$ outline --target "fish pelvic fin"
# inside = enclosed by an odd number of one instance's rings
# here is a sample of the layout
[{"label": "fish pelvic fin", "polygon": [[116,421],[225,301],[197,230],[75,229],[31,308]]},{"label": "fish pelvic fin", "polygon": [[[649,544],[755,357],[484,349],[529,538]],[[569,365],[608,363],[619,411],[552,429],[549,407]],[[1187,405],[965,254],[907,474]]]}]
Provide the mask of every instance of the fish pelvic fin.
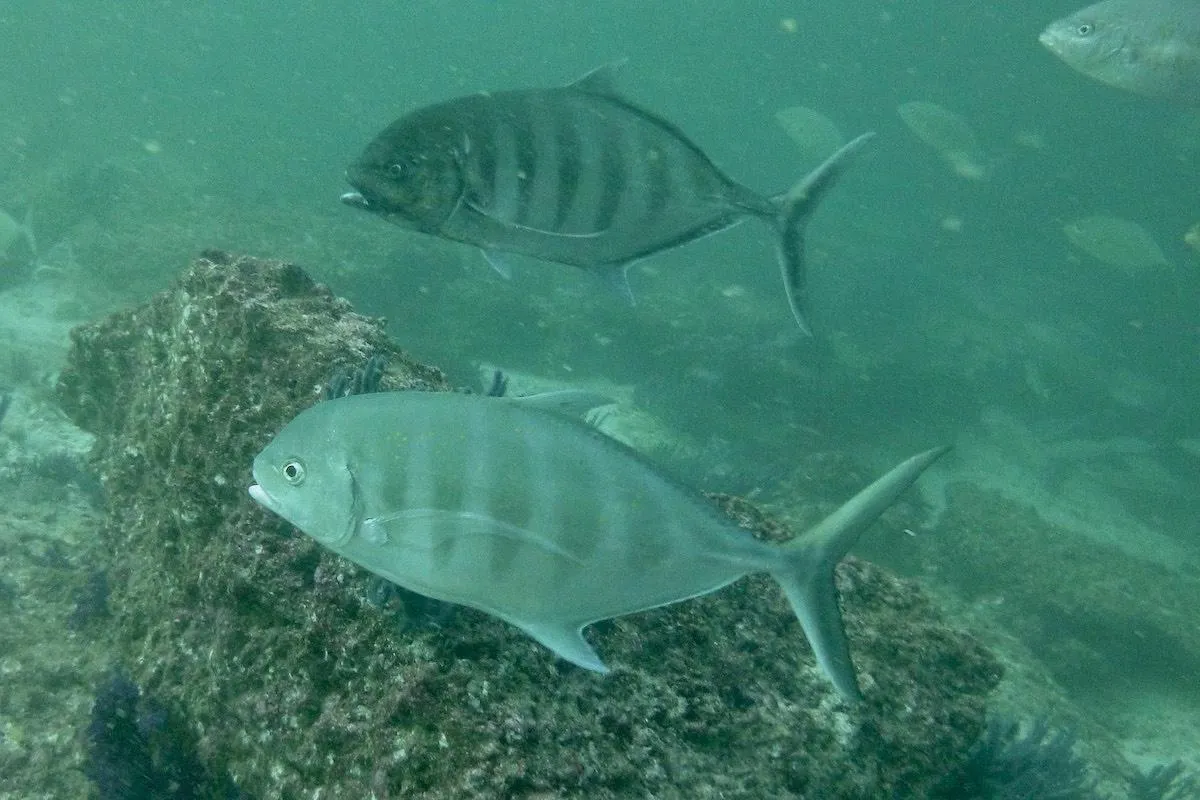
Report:
[{"label": "fish pelvic fin", "polygon": [[559,657],[584,669],[606,675],[610,670],[582,634],[583,625],[553,621],[526,621],[508,618],[508,621],[518,627],[531,637],[552,651]]},{"label": "fish pelvic fin", "polygon": [[948,451],[950,447],[938,447],[909,458],[872,483],[811,529],[782,547],[779,563],[769,571],[783,589],[815,654],[818,664],[845,701],[855,702],[862,698],[848,646],[834,581],[834,569],[865,530],[935,461]]},{"label": "fish pelvic fin", "polygon": [[779,232],[777,256],[789,305],[796,322],[806,335],[813,335],[804,312],[807,301],[807,268],[804,253],[806,227],[820,200],[843,173],[849,161],[875,134],[868,131],[843,146],[785,193],[771,199]]}]

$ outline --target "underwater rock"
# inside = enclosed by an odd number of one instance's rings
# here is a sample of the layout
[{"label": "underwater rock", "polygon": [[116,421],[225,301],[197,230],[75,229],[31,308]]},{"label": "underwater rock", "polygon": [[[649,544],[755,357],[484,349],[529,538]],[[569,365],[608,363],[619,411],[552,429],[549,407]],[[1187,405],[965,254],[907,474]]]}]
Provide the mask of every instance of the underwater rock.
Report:
[{"label": "underwater rock", "polygon": [[1023,731],[1019,722],[997,718],[990,721],[987,732],[972,750],[972,757],[957,774],[947,777],[935,792],[935,797],[950,800],[1018,800],[1022,798],[1046,798],[1056,800],[1102,800],[1096,789],[1097,780],[1088,773],[1087,764],[1075,752],[1076,737],[1071,730],[1052,730],[1045,719],[1036,720]]},{"label": "underwater rock", "polygon": [[245,797],[229,775],[211,772],[202,764],[192,735],[183,720],[153,698],[144,696],[131,680],[119,672],[113,672],[99,687],[86,734],[88,758],[83,771],[92,783],[100,800],[234,800]]},{"label": "underwater rock", "polygon": [[[851,648],[867,699],[857,707],[843,706],[816,667],[784,597],[766,577],[746,579],[715,595],[594,626],[589,632],[614,670],[604,678],[563,663],[508,624],[465,608],[440,626],[397,630],[394,616],[379,608],[372,576],[256,506],[247,493],[252,457],[296,412],[320,399],[331,369],[354,368],[376,353],[387,360],[381,389],[450,389],[439,371],[413,362],[388,340],[379,321],[362,318],[294,265],[209,252],[150,303],[77,330],[59,391],[68,415],[98,436],[93,459],[106,488],[111,627],[135,683],[190,719],[200,754],[228,768],[241,789],[257,797],[562,798],[754,798],[923,796],[938,778],[962,763],[984,729],[984,701],[999,679],[998,663],[973,639],[944,625],[918,589],[866,563],[849,559],[838,574]],[[789,535],[745,502],[725,497],[726,509],[763,536]]]}]

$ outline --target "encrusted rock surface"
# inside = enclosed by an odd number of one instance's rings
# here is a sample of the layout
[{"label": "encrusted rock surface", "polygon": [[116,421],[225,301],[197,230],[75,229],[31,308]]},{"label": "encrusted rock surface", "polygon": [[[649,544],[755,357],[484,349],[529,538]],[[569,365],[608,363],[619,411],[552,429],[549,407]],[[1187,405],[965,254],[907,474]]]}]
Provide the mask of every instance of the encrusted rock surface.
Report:
[{"label": "encrusted rock surface", "polygon": [[[410,361],[388,341],[379,322],[361,317],[291,264],[208,253],[151,303],[76,331],[59,392],[71,418],[97,436],[94,457],[109,497],[104,539],[111,559],[111,622],[127,670],[138,684],[188,719],[214,775],[226,770],[253,797],[560,798],[919,797],[961,758],[982,729],[985,700],[1000,675],[995,660],[969,637],[945,627],[917,589],[866,563],[850,560],[838,571],[851,645],[867,698],[860,707],[844,707],[818,671],[786,602],[768,578],[751,578],[712,596],[595,626],[588,634],[614,670],[605,678],[569,666],[505,623],[465,609],[437,628],[405,626],[395,612],[371,605],[371,577],[256,506],[246,494],[252,457],[285,422],[314,401],[333,368],[359,365],[373,352],[389,358],[383,389],[449,389],[439,371]],[[782,534],[741,500],[725,499],[731,512],[764,535]]]}]

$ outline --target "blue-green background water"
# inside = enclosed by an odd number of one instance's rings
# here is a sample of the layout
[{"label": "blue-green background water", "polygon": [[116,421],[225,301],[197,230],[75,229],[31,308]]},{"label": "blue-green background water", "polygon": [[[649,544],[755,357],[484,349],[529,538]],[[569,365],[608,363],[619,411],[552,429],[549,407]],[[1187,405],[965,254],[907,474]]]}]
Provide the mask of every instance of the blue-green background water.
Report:
[{"label": "blue-green background water", "polygon": [[[959,455],[925,491],[933,508],[952,502],[955,482],[984,487],[1037,511],[1086,551],[1114,552],[1109,574],[1136,597],[1147,564],[1194,588],[1200,559],[1200,369],[1200,256],[1182,237],[1200,218],[1200,117],[1196,111],[1126,95],[1077,75],[1037,45],[1037,32],[1075,3],[673,3],[175,3],[15,2],[0,7],[0,207],[18,219],[29,209],[43,250],[71,242],[70,280],[6,263],[0,293],[41,292],[72,303],[57,314],[78,321],[146,298],[206,246],[295,260],[365,312],[386,316],[398,342],[472,386],[480,362],[562,381],[604,380],[632,388],[632,400],[698,446],[673,466],[711,489],[776,492],[793,453],[816,449],[846,452],[875,466],[935,442],[958,442]],[[813,340],[795,331],[778,284],[770,230],[754,223],[644,262],[630,274],[639,305],[628,309],[580,270],[518,260],[515,280],[504,282],[469,249],[403,232],[339,204],[344,167],[382,126],[418,106],[478,90],[561,84],[598,65],[625,59],[620,79],[630,98],[678,123],[734,178],[764,192],[782,191],[810,167],[773,116],[788,105],[820,109],[848,135],[871,129],[880,134],[820,208],[810,231]],[[1063,224],[1094,213],[1134,220],[1152,233],[1175,269],[1128,274],[1070,246]],[[980,142],[987,178],[962,179],[906,128],[896,108],[912,100],[934,101],[967,119]],[[983,599],[964,589],[983,576],[938,563],[936,543],[916,558],[903,541],[866,544],[872,555],[923,578],[971,615],[978,602],[1011,602],[1001,589]],[[62,347],[7,325],[0,385],[32,394]],[[1166,633],[1179,652],[1150,708],[1163,699],[1195,716],[1200,693],[1189,659],[1200,657],[1194,620]],[[1069,680],[1058,701],[1092,720],[1119,719],[1109,733],[1131,754],[1142,730],[1136,701],[1105,707]],[[1021,552],[975,568],[993,574],[1048,569],[1040,552]],[[1115,679],[1138,684],[1137,658]],[[1159,742],[1162,760],[1180,754]]]}]

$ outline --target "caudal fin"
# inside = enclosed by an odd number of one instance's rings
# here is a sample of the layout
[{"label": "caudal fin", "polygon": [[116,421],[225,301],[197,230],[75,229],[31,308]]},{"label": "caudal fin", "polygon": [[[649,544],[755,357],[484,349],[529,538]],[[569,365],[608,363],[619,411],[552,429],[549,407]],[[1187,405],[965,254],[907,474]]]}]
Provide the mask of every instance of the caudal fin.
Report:
[{"label": "caudal fin", "polygon": [[841,175],[851,157],[876,134],[866,133],[846,144],[784,194],[771,198],[776,210],[776,223],[779,229],[777,255],[790,308],[797,323],[805,334],[813,335],[804,315],[807,297],[807,269],[804,257],[804,242],[806,226],[820,200]]},{"label": "caudal fin", "polygon": [[849,652],[834,582],[834,570],[861,534],[935,461],[951,448],[939,447],[909,458],[872,483],[814,527],[784,546],[780,562],[770,573],[784,590],[814,652],[818,663],[843,698],[854,701],[862,698]]}]

